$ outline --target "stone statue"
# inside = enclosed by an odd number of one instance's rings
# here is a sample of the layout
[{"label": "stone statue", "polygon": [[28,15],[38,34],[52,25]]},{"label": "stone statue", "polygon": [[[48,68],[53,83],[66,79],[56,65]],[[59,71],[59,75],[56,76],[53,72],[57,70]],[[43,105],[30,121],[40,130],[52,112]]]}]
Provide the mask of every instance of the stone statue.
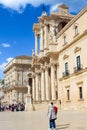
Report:
[{"label": "stone statue", "polygon": [[30,95],[31,94],[30,89],[30,85],[27,85],[28,89],[28,94]]},{"label": "stone statue", "polygon": [[50,31],[49,36],[49,41],[54,41],[55,43],[56,39],[57,30],[56,26],[53,26],[53,24],[50,28],[50,29],[49,33]]},{"label": "stone statue", "polygon": [[33,49],[32,52],[32,56],[35,56],[35,53]]}]

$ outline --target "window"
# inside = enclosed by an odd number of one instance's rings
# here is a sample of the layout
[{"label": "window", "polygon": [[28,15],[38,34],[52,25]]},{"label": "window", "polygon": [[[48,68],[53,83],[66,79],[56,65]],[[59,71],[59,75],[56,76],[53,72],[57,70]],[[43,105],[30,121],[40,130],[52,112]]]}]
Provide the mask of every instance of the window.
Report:
[{"label": "window", "polygon": [[66,36],[64,36],[64,44],[68,43],[66,41]]},{"label": "window", "polygon": [[67,90],[67,100],[70,100],[70,90]]},{"label": "window", "polygon": [[68,74],[68,62],[66,62],[65,65],[65,73]]},{"label": "window", "polygon": [[75,35],[79,34],[78,33],[78,26],[75,26]]},{"label": "window", "polygon": [[79,98],[82,99],[83,97],[82,91],[82,87],[79,87]]},{"label": "window", "polygon": [[80,56],[77,56],[76,58],[77,66],[77,70],[81,69],[81,65]]}]

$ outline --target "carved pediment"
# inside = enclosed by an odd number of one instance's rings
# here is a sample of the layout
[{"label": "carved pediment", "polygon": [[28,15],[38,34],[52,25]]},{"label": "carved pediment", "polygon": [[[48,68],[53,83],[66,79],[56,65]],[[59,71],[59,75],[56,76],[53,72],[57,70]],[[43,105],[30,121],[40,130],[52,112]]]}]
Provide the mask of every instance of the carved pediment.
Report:
[{"label": "carved pediment", "polygon": [[74,54],[75,53],[81,50],[81,48],[80,47],[76,47],[74,50]]},{"label": "carved pediment", "polygon": [[70,56],[65,54],[63,57],[64,60],[68,58]]},{"label": "carved pediment", "polygon": [[82,85],[83,83],[83,81],[79,81],[81,82],[77,82],[77,85]]}]

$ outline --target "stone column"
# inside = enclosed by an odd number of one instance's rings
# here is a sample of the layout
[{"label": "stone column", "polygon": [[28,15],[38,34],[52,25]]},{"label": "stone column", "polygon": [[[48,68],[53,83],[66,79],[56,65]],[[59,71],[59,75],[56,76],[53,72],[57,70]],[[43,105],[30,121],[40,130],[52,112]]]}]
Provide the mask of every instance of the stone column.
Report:
[{"label": "stone column", "polygon": [[35,55],[38,55],[38,35],[35,34]]},{"label": "stone column", "polygon": [[38,73],[36,73],[36,101],[40,100],[39,99],[39,86],[38,77]]},{"label": "stone column", "polygon": [[44,37],[44,56],[48,51],[48,27],[49,26],[45,25],[44,32],[45,32]]},{"label": "stone column", "polygon": [[56,96],[55,83],[55,70],[54,65],[55,64],[51,63],[51,91],[52,95],[51,93],[52,97],[52,100],[56,100]]},{"label": "stone column", "polygon": [[50,91],[49,80],[48,71],[48,67],[46,65],[45,70],[45,79],[46,91],[46,100],[50,100]]},{"label": "stone column", "polygon": [[40,72],[38,77],[39,79],[39,89],[38,87],[39,95],[39,101],[41,101],[41,75]]},{"label": "stone column", "polygon": [[45,78],[44,72],[44,68],[40,69],[42,70],[41,73],[41,100],[44,101],[45,99],[45,82],[44,78]]},{"label": "stone column", "polygon": [[45,49],[48,49],[48,28],[46,24],[45,27],[45,33],[44,37],[45,41],[44,46]]},{"label": "stone column", "polygon": [[33,75],[32,82],[32,97],[34,101],[35,99],[35,77]]},{"label": "stone column", "polygon": [[44,38],[43,33],[43,27],[41,27],[41,31],[40,40],[40,51],[43,51],[44,47],[43,42]]}]

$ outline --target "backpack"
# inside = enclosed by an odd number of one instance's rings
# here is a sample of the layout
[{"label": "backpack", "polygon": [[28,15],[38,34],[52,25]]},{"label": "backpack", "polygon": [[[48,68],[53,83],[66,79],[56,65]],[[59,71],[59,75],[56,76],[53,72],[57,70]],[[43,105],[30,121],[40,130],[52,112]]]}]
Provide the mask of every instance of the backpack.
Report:
[{"label": "backpack", "polygon": [[58,112],[58,107],[56,106],[54,106],[54,111],[56,115]]}]

